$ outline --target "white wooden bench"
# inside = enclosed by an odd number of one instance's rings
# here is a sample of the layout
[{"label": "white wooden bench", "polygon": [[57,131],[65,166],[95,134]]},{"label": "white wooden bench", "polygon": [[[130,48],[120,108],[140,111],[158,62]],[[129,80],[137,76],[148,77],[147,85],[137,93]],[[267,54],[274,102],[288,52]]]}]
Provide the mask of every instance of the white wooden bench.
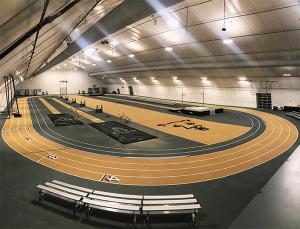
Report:
[{"label": "white wooden bench", "polygon": [[86,214],[88,218],[94,209],[98,209],[100,210],[116,212],[117,213],[128,214],[132,215],[132,223],[134,224],[136,221],[137,216],[141,213],[142,202],[143,196],[141,195],[134,195],[114,193],[99,191],[95,190],[93,193],[88,195],[88,198],[83,198],[83,203],[86,204],[87,208]]},{"label": "white wooden bench", "polygon": [[175,214],[191,214],[191,218],[194,225],[196,222],[196,215],[201,207],[199,203],[197,201],[193,194],[188,194],[184,195],[170,195],[148,196],[144,196],[142,207],[142,214],[146,216],[146,222],[148,226],[150,223],[150,215],[154,215]]},{"label": "white wooden bench", "polygon": [[92,192],[94,190],[84,188],[77,186],[72,185],[62,182],[54,180],[51,184],[51,182],[47,182],[43,185],[38,185],[37,187],[39,190],[39,201],[40,203],[43,199],[44,195],[47,194],[55,197],[61,199],[68,201],[73,203],[73,213],[76,214],[78,207],[82,206],[81,205],[82,198],[88,196],[88,194]]},{"label": "white wooden bench", "polygon": [[53,180],[52,183],[58,184],[63,186],[78,190],[89,193],[91,193],[95,190],[91,189],[90,189],[78,186],[73,185],[59,181],[55,180]]},{"label": "white wooden bench", "polygon": [[137,215],[144,215],[148,226],[150,222],[150,215],[181,214],[191,214],[193,223],[196,223],[195,219],[196,215],[201,207],[197,201],[193,194],[175,195],[135,195],[115,193],[95,190],[74,185],[62,182],[54,179],[52,182],[47,182],[43,185],[38,185],[39,193],[39,201],[42,201],[44,195],[47,194],[73,203],[74,208],[73,211],[74,215],[80,207],[84,207],[86,216],[89,217],[94,210],[99,210],[131,215],[132,217],[132,223],[136,223]]},{"label": "white wooden bench", "polygon": [[41,202],[42,201],[45,194],[47,194],[73,203],[73,213],[76,214],[76,212],[81,200],[82,200],[82,196],[80,195],[74,194],[61,190],[48,186],[42,185],[38,185],[37,187],[39,190],[39,202]]}]

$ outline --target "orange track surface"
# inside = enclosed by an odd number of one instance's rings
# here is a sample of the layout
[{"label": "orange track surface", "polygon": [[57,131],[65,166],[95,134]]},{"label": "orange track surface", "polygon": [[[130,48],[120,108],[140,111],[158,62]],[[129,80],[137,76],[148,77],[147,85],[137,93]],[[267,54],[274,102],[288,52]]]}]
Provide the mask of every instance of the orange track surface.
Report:
[{"label": "orange track surface", "polygon": [[[266,124],[266,130],[259,136],[252,140],[232,148],[203,155],[175,158],[156,158],[158,159],[116,157],[96,154],[85,151],[74,149],[54,142],[38,134],[32,126],[31,118],[27,99],[19,99],[20,110],[23,115],[21,118],[12,118],[6,121],[2,132],[2,136],[5,142],[14,150],[24,156],[34,161],[53,169],[69,174],[92,180],[101,180],[105,182],[105,176],[113,175],[119,178],[118,184],[135,185],[171,185],[200,182],[219,178],[235,174],[254,167],[270,160],[285,152],[294,144],[298,136],[298,132],[295,126],[287,120],[272,114],[248,109],[236,108],[237,110],[255,115],[263,119]],[[48,158],[49,155],[56,156],[56,160]]]}]

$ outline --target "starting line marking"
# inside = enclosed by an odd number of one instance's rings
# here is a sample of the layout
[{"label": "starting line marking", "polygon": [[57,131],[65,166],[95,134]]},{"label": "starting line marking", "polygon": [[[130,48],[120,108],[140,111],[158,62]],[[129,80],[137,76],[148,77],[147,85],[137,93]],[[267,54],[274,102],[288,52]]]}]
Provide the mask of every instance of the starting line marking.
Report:
[{"label": "starting line marking", "polygon": [[99,179],[99,181],[106,182],[119,182],[120,180],[118,177],[106,174],[102,174],[104,175]]},{"label": "starting line marking", "polygon": [[50,154],[46,157],[49,159],[54,160],[58,158],[58,156],[53,154]]}]

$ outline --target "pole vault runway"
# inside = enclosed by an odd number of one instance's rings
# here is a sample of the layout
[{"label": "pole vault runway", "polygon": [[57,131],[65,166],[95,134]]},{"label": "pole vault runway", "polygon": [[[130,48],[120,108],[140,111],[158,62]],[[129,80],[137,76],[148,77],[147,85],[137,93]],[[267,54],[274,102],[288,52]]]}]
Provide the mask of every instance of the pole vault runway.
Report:
[{"label": "pole vault runway", "polygon": [[[196,155],[185,157],[172,157],[164,158],[160,157],[152,158],[140,157],[131,158],[101,154],[101,150],[96,154],[86,150],[82,150],[65,145],[54,141],[39,134],[35,128],[41,128],[41,126],[33,126],[32,117],[34,117],[29,108],[29,101],[26,97],[19,100],[20,112],[24,115],[20,118],[11,118],[6,121],[2,130],[2,137],[7,144],[14,150],[20,154],[38,163],[53,169],[72,175],[92,180],[103,182],[110,182],[105,178],[113,176],[117,178],[116,184],[148,186],[174,185],[200,182],[217,179],[239,173],[252,168],[268,161],[280,155],[288,150],[296,141],[298,137],[298,132],[295,126],[287,120],[278,116],[268,113],[255,110],[240,108],[231,108],[239,111],[256,116],[264,121],[266,127],[262,134],[251,140],[244,142],[239,145],[225,149],[200,155]],[[98,102],[94,99],[83,97],[91,107]],[[56,109],[51,112],[58,112]],[[47,134],[51,135],[51,131]]]}]

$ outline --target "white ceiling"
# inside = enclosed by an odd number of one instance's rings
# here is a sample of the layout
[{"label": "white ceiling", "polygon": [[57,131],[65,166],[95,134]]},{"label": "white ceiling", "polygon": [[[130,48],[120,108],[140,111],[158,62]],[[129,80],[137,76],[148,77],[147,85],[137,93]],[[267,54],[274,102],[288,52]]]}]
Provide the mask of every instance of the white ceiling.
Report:
[{"label": "white ceiling", "polygon": [[[82,0],[63,15],[41,29],[33,58],[29,70],[28,76],[40,66],[45,61],[47,56],[56,49],[57,50],[50,59],[65,49],[68,44],[64,43],[57,49],[58,45],[69,32],[73,29],[76,24],[87,12],[94,5],[96,1]],[[0,17],[0,42],[1,52],[5,49],[18,38],[35,25],[38,24],[41,16],[44,5],[44,1],[24,0],[1,0]],[[32,50],[35,34],[32,35],[32,36],[1,60],[1,66],[0,73],[3,75],[10,73],[24,76],[30,57]],[[77,28],[70,36],[73,40],[79,36],[92,25],[108,13],[124,0],[102,0],[82,23]],[[71,2],[71,0],[51,0],[47,9],[45,17],[53,14],[61,9]]]},{"label": "white ceiling", "polygon": [[[64,63],[72,69],[83,69],[93,75],[105,76],[135,75],[142,75],[148,71],[157,71],[173,69],[173,74],[187,74],[181,69],[188,69],[196,74],[201,74],[209,76],[220,76],[220,72],[215,69],[226,69],[224,76],[248,75],[253,76],[280,76],[287,72],[294,76],[300,76],[300,3],[296,0],[226,0],[226,17],[225,24],[227,31],[222,31],[223,23],[223,0],[213,0],[207,2],[203,0],[189,0],[137,22],[109,36],[107,40],[113,41],[118,44],[104,46],[98,43],[92,46],[84,52],[79,52]],[[227,44],[223,43],[224,39],[230,39],[233,43]],[[171,52],[166,52],[165,47],[173,47]],[[134,54],[133,59],[128,56]]]},{"label": "white ceiling", "polygon": [[[147,75],[149,71],[157,75],[161,72],[180,75],[190,74],[212,76],[254,76],[281,77],[283,73],[288,73],[292,76],[300,76],[300,0],[226,0],[225,19],[226,31],[222,31],[223,23],[223,0],[187,0],[163,11],[158,12],[108,36],[109,45],[102,45],[99,41],[84,51],[81,51],[53,68],[54,70],[63,69],[74,69],[87,71],[92,75],[102,77],[111,77]],[[0,38],[1,49],[14,40],[38,21],[43,7],[42,1],[17,0],[13,1],[3,0],[5,13],[0,15],[1,31],[5,36]],[[31,68],[31,73],[42,63],[47,55],[70,29],[80,15],[89,8],[92,1],[84,0],[73,9],[55,23],[47,26],[42,30]],[[28,60],[32,38],[3,60],[5,67],[1,67],[1,73],[20,71],[26,67],[26,60]],[[123,1],[107,0],[103,2],[104,13],[89,21],[79,27],[79,35],[113,8]],[[47,15],[55,11],[68,1],[52,0]],[[147,0],[155,9],[160,1],[154,0]],[[223,44],[224,39],[230,40],[230,44]],[[165,47],[171,47],[172,51],[166,52]],[[62,47],[53,57],[63,51]],[[132,53],[134,57],[128,57]]]}]

